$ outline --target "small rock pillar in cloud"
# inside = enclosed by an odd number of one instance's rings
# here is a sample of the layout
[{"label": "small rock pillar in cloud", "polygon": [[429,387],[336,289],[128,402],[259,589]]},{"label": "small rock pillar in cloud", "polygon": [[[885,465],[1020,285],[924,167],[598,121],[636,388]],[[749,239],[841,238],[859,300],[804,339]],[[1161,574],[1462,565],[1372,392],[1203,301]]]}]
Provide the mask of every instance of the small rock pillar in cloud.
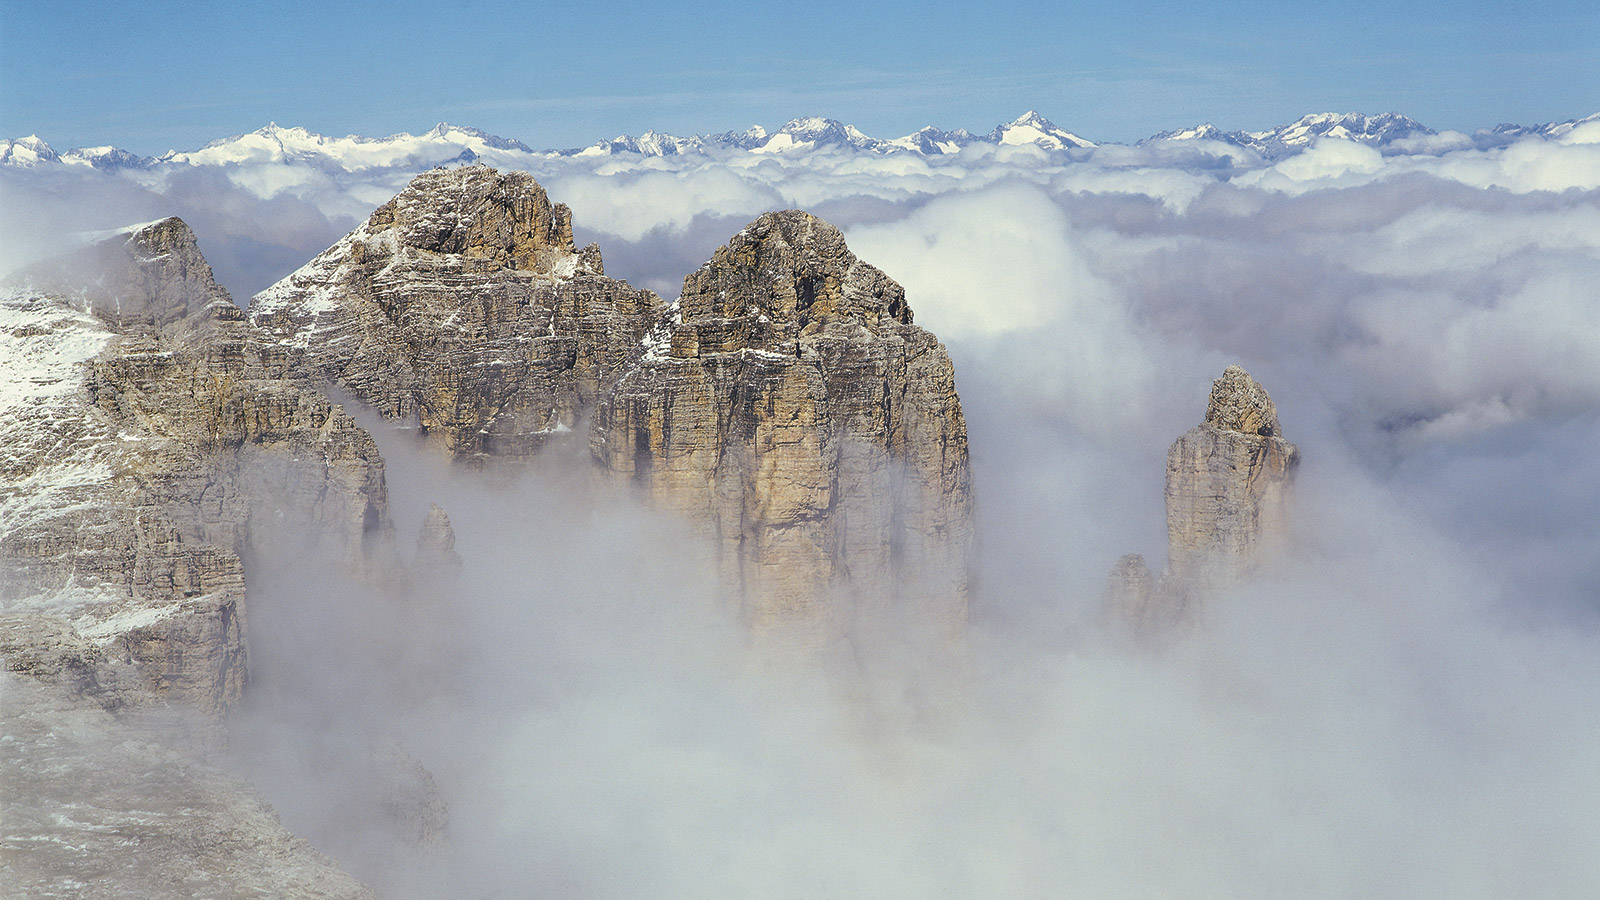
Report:
[{"label": "small rock pillar in cloud", "polygon": [[1168,539],[1168,567],[1155,579],[1141,557],[1132,554],[1119,560],[1111,575],[1105,599],[1107,618],[1123,623],[1138,636],[1160,635],[1193,620],[1205,594],[1239,583],[1258,567],[1266,544],[1284,531],[1290,490],[1301,458],[1297,447],[1283,438],[1275,406],[1265,389],[1242,368],[1234,364],[1213,383],[1203,422],[1177,439],[1168,451],[1165,487]]}]

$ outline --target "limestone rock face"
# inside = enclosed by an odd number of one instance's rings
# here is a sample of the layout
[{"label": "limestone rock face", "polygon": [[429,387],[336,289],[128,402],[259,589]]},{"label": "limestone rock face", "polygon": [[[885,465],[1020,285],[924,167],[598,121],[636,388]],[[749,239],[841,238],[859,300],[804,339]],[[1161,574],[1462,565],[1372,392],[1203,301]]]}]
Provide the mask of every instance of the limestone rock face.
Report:
[{"label": "limestone rock face", "polygon": [[356,568],[385,566],[392,547],[382,461],[369,435],[317,391],[285,379],[281,353],[258,340],[224,290],[216,284],[186,224],[170,219],[114,236],[83,254],[16,275],[0,292],[0,365],[9,377],[0,408],[0,612],[40,614],[70,624],[71,638],[88,641],[117,672],[131,702],[172,699],[216,716],[239,699],[247,673],[244,567],[247,559],[319,549]]},{"label": "limestone rock face", "polygon": [[1204,421],[1174,442],[1167,455],[1165,492],[1168,532],[1168,567],[1155,579],[1140,555],[1123,556],[1113,568],[1105,598],[1106,616],[1127,625],[1136,636],[1147,638],[1171,634],[1176,627],[1191,621],[1205,592],[1239,582],[1258,565],[1263,544],[1282,532],[1290,488],[1301,457],[1297,448],[1281,437],[1276,408],[1266,391],[1240,366],[1230,366],[1213,384]]},{"label": "limestone rock face", "polygon": [[353,232],[297,272],[252,298],[250,319],[292,350],[302,366],[358,397],[386,417],[415,423],[457,459],[478,463],[494,457],[516,460],[534,456],[551,435],[572,430],[584,410],[621,370],[662,309],[658,296],[604,276],[598,248],[574,249],[568,208],[551,202],[531,176],[474,166],[424,173]]},{"label": "limestone rock face", "polygon": [[915,325],[901,286],[852,255],[838,229],[801,211],[769,213],[752,222],[685,281],[682,296],[646,339],[646,350],[603,398],[595,413],[590,434],[592,455],[613,478],[638,484],[661,505],[683,512],[717,539],[724,577],[755,627],[794,625],[825,641],[855,606],[830,601],[847,596],[904,605],[934,627],[957,630],[965,620],[973,528],[966,432],[950,359],[936,337]]},{"label": "limestone rock face", "polygon": [[123,700],[117,688],[117,674],[107,663],[106,656],[101,648],[78,634],[69,622],[56,616],[33,613],[0,614],[0,659],[4,669],[54,686],[59,696],[74,700],[90,700],[110,712],[123,707]]},{"label": "limestone rock face", "polygon": [[1231,365],[1213,385],[1204,422],[1178,439],[1168,452],[1165,497],[1168,525],[1170,572],[1203,587],[1229,584],[1248,574],[1255,566],[1262,536],[1280,530],[1289,487],[1300,458],[1297,447],[1280,437],[1276,409],[1265,390],[1240,367]]},{"label": "limestone rock face", "polygon": [[373,761],[381,787],[377,801],[379,809],[371,811],[364,821],[385,824],[403,846],[421,849],[439,849],[448,842],[449,808],[437,786],[433,775],[397,743],[389,743],[375,750]]},{"label": "limestone rock face", "polygon": [[1264,388],[1258,383],[1240,366],[1232,365],[1213,383],[1203,424],[1224,431],[1269,437],[1277,436],[1279,429],[1276,407]]},{"label": "limestone rock face", "polygon": [[[75,296],[75,305],[121,331],[139,325],[162,327],[201,313],[227,294],[214,281],[212,270],[199,250],[193,233],[181,219],[173,217],[125,230],[126,239],[102,240],[81,251],[34,267],[26,277],[30,286],[40,293],[61,296]],[[137,247],[138,265],[128,265],[128,248]]]}]

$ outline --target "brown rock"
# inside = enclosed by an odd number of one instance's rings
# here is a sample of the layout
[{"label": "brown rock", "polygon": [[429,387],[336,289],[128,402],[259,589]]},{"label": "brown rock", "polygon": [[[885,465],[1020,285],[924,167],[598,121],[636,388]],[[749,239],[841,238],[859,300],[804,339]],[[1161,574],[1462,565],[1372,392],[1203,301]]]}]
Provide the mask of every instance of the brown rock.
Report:
[{"label": "brown rock", "polygon": [[170,698],[218,715],[239,699],[247,676],[244,560],[320,552],[361,571],[385,570],[393,553],[382,461],[369,435],[310,386],[285,380],[273,348],[262,344],[211,274],[185,224],[170,218],[10,279],[0,300],[0,347],[17,388],[6,395],[0,434],[7,448],[0,474],[0,610],[59,616],[122,671],[131,703]]},{"label": "brown rock", "polygon": [[1236,583],[1250,574],[1260,562],[1263,545],[1282,533],[1290,489],[1300,458],[1298,449],[1281,437],[1276,408],[1266,391],[1240,367],[1231,365],[1213,385],[1203,423],[1180,437],[1169,450],[1166,468],[1165,500],[1168,530],[1168,567],[1158,579],[1152,577],[1141,556],[1123,556],[1113,569],[1104,602],[1107,617],[1125,624],[1140,638],[1171,634],[1175,628],[1192,621],[1206,592]]},{"label": "brown rock", "polygon": [[481,463],[492,457],[522,461],[534,456],[552,435],[570,431],[601,390],[615,378],[661,310],[661,300],[652,293],[604,276],[598,248],[574,249],[568,208],[550,203],[544,191],[529,175],[474,166],[424,173],[353,232],[297,272],[253,298],[249,317],[292,351],[299,365],[355,395],[386,417],[415,423],[457,460]]},{"label": "brown rock", "polygon": [[756,628],[796,627],[805,641],[826,641],[857,613],[905,613],[948,634],[959,630],[965,620],[973,533],[966,432],[949,357],[934,336],[915,326],[901,286],[850,253],[838,229],[804,212],[788,211],[760,216],[685,281],[682,296],[647,339],[647,350],[603,399],[593,418],[590,449],[608,474],[637,484],[664,506],[683,512],[717,540],[724,577]]},{"label": "brown rock", "polygon": [[1255,569],[1262,537],[1281,531],[1288,492],[1299,461],[1299,450],[1281,437],[1275,407],[1264,389],[1239,366],[1230,366],[1213,386],[1204,423],[1179,438],[1168,451],[1165,497],[1168,523],[1170,572],[1203,587],[1232,584]]}]

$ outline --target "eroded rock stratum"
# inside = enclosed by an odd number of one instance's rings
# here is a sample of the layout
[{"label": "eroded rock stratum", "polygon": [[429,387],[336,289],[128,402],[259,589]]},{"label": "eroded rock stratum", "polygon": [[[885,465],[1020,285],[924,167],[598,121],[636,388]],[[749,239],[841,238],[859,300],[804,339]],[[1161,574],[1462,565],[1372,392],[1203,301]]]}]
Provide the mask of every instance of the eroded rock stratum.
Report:
[{"label": "eroded rock stratum", "polygon": [[1267,546],[1284,533],[1290,489],[1301,458],[1298,449],[1282,437],[1276,409],[1266,390],[1239,366],[1229,366],[1213,384],[1203,422],[1177,439],[1167,453],[1165,492],[1168,540],[1168,567],[1159,577],[1154,576],[1142,557],[1133,553],[1118,560],[1111,575],[1106,599],[1109,610],[1137,633],[1154,634],[1191,620],[1206,592],[1238,583],[1256,569]]},{"label": "eroded rock stratum", "polygon": [[383,463],[370,436],[314,388],[287,377],[281,351],[257,339],[224,289],[215,283],[188,227],[175,217],[131,230],[65,259],[28,270],[9,280],[0,299],[0,348],[9,377],[0,418],[4,480],[0,484],[0,608],[9,614],[57,617],[124,671],[123,681],[215,716],[239,700],[247,672],[244,559],[314,551],[359,571],[387,566],[392,548]]},{"label": "eroded rock stratum", "polygon": [[915,325],[901,285],[850,253],[839,230],[809,214],[793,210],[762,215],[685,279],[681,298],[649,335],[646,350],[601,401],[590,434],[593,455],[615,479],[636,483],[663,505],[679,510],[717,539],[724,576],[733,585],[747,619],[757,627],[794,626],[823,640],[856,614],[908,614],[920,623],[954,632],[966,619],[973,526],[966,429],[949,356],[934,335]]},{"label": "eroded rock stratum", "polygon": [[126,898],[266,895],[289,898],[371,898],[372,893],[278,823],[276,815],[248,786],[213,769],[203,759],[221,735],[221,718],[240,702],[249,675],[249,619],[244,570],[267,560],[325,558],[333,571],[369,578],[395,569],[383,463],[370,436],[311,385],[289,376],[281,348],[260,340],[213,276],[187,226],[176,218],[127,229],[68,257],[21,272],[0,290],[0,556],[0,777],[6,804],[0,840],[0,894],[45,898]]},{"label": "eroded rock stratum", "polygon": [[949,357],[934,335],[916,326],[901,286],[849,252],[839,229],[800,211],[769,213],[751,224],[685,280],[681,298],[666,308],[655,295],[602,275],[598,248],[573,249],[570,214],[527,176],[478,166],[425,173],[337,245],[252,301],[249,316],[313,373],[342,387],[387,417],[414,423],[457,461],[527,463],[564,434],[588,422],[591,453],[602,472],[686,517],[714,541],[728,592],[757,629],[790,622],[822,640],[861,614],[903,615],[910,622],[951,633],[965,622],[973,530],[966,432]]},{"label": "eroded rock stratum", "polygon": [[389,418],[415,424],[454,458],[466,462],[530,459],[555,435],[569,432],[636,351],[663,306],[657,295],[605,276],[598,247],[574,248],[569,209],[552,202],[529,175],[476,166],[426,172],[372,214],[368,221],[292,275],[251,299],[249,319],[300,357],[302,364]]}]

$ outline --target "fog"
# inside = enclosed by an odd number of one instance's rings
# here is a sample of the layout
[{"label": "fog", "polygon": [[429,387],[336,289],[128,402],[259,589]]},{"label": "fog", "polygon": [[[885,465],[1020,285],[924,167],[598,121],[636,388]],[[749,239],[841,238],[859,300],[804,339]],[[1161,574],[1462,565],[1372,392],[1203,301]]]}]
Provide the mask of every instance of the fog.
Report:
[{"label": "fog", "polygon": [[[409,593],[364,587],[289,560],[258,567],[251,584],[252,697],[234,727],[237,760],[294,828],[388,896],[791,897],[1590,897],[1600,888],[1600,457],[1600,145],[1579,134],[1482,150],[1444,140],[1407,156],[1331,141],[1271,166],[1232,147],[1116,148],[1074,159],[981,147],[950,160],[815,154],[795,158],[553,161],[535,175],[605,252],[608,273],[672,296],[686,273],[763,209],[800,204],[842,227],[853,251],[904,284],[917,321],[948,344],[970,430],[981,547],[965,666],[922,666],[904,645],[858,636],[854,660],[785,658],[743,635],[713,579],[708,548],[672,518],[591,484],[581,435],[524,476],[453,472],[385,424],[368,419],[388,459],[399,541],[407,551],[429,502],[451,513],[466,566],[456,586]],[[1201,420],[1210,381],[1240,362],[1273,394],[1287,436],[1303,453],[1288,543],[1254,580],[1214,600],[1196,630],[1167,648],[1136,647],[1099,619],[1107,571],[1123,552],[1164,559],[1163,458],[1169,443]],[[290,268],[289,249],[335,238],[359,184],[257,195],[235,178],[206,196],[183,193],[203,248],[237,298]],[[380,822],[393,782],[372,759],[376,746],[398,746],[430,771],[450,811],[447,840],[421,852]],[[129,205],[176,203],[177,187],[145,186]]]}]

